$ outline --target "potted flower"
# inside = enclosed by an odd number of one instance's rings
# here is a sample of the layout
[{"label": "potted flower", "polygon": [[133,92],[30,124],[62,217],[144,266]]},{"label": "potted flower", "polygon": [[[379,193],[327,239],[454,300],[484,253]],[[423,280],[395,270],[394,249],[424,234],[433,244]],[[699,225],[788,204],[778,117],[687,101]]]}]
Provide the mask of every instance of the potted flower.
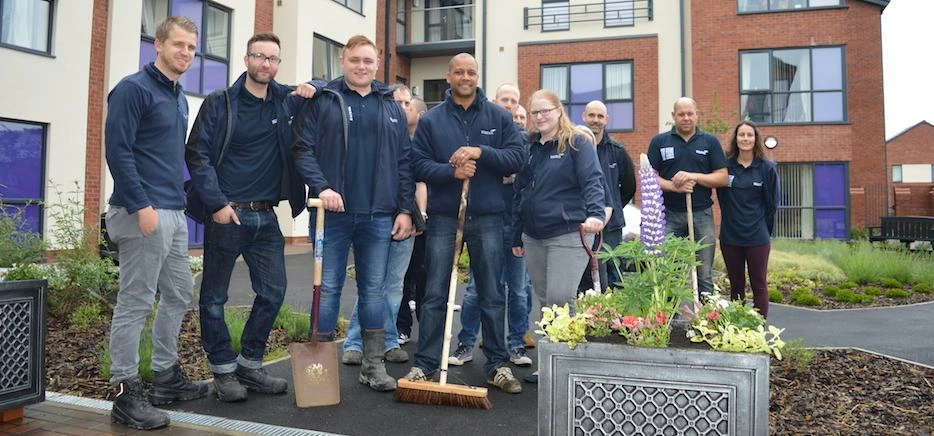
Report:
[{"label": "potted flower", "polygon": [[[602,293],[590,290],[576,300],[577,313],[570,313],[568,306],[544,308],[539,332],[547,338],[540,343],[539,435],[587,434],[611,432],[653,434],[768,434],[768,374],[769,354],[780,356],[781,342],[777,330],[764,330],[764,319],[755,317],[743,304],[711,299],[698,308],[682,309],[684,302],[694,299],[689,281],[699,244],[683,238],[664,236],[664,207],[655,175],[643,154],[640,176],[643,203],[642,238],[627,242],[600,255],[606,257],[622,257],[635,264],[636,272],[622,275],[621,287]],[[671,328],[676,314],[690,322],[691,341],[684,330]],[[718,351],[751,351],[747,353],[727,353]],[[670,342],[686,348],[669,347]]]}]

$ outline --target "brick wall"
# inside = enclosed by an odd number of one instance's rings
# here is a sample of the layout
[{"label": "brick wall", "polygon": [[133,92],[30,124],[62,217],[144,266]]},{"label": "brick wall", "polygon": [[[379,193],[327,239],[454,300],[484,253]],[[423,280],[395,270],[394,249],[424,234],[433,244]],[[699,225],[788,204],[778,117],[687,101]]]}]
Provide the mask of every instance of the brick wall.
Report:
[{"label": "brick wall", "polygon": [[890,190],[890,206],[893,214],[900,216],[934,216],[934,183],[893,183],[891,174],[893,165],[904,164],[934,164],[934,125],[924,121],[906,130],[890,140],[886,144],[886,149]]},{"label": "brick wall", "polygon": [[[848,0],[842,8],[737,15],[735,1],[691,0],[692,23],[693,93],[702,114],[716,102],[722,107],[721,116],[732,126],[739,121],[739,51],[747,49],[784,48],[836,45],[844,46],[845,60],[847,122],[842,124],[761,126],[762,134],[779,137],[780,146],[771,153],[771,158],[780,162],[848,161],[851,192],[861,192],[856,188],[885,185],[887,179],[883,164],[884,142],[882,60],[880,7],[863,1]],[[863,207],[851,207],[851,223],[853,227],[864,227],[869,219]],[[864,200],[851,198],[851,202]]]},{"label": "brick wall", "polygon": [[[658,40],[654,35],[646,37],[560,43],[536,44],[520,44],[518,48],[518,84],[522,98],[521,104],[525,107],[529,107],[528,99],[541,85],[541,65],[569,63],[603,62],[629,60],[633,61],[633,96],[635,107],[633,132],[611,132],[612,136],[623,144],[637,165],[640,153],[645,153],[652,137],[658,133],[659,106],[658,101],[659,90],[658,75]],[[583,124],[583,120],[570,120],[577,124]],[[500,84],[490,84],[493,90]],[[637,190],[637,204],[639,199]]]},{"label": "brick wall", "polygon": [[[396,83],[398,77],[403,79],[410,86],[412,85],[410,74],[411,60],[406,56],[400,55],[396,53],[396,28],[395,13],[398,1],[406,1],[404,0],[389,0],[390,26],[387,34],[385,22],[387,10],[386,9],[386,0],[375,0],[377,3],[377,17],[376,44],[383,62],[376,77],[378,81],[384,81],[388,84]],[[390,44],[389,49],[388,64],[384,55],[386,47],[385,44],[388,37]],[[407,31],[411,32],[411,14],[410,14]],[[388,67],[389,74],[387,81],[386,79],[385,72]]]},{"label": "brick wall", "polygon": [[[86,147],[84,202],[85,212],[85,222],[95,228],[99,225],[99,215],[102,210],[101,202],[102,186],[103,119],[105,96],[105,70],[107,50],[109,0],[95,0],[93,6],[91,45],[89,69],[89,78]],[[97,235],[93,235],[90,242],[96,245],[97,241]]]},{"label": "brick wall", "polygon": [[265,32],[269,32],[273,31],[273,16],[274,0],[255,0],[255,12],[254,33]]}]

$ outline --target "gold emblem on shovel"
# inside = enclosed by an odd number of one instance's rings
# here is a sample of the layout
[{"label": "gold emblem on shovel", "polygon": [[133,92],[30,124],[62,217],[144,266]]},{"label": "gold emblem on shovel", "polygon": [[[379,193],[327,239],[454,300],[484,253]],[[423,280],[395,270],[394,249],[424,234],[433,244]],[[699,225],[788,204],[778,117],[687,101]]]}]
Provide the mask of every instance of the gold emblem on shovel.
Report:
[{"label": "gold emblem on shovel", "polygon": [[304,372],[306,381],[313,385],[318,385],[322,384],[326,381],[328,372],[327,368],[320,363],[313,363],[305,367]]}]

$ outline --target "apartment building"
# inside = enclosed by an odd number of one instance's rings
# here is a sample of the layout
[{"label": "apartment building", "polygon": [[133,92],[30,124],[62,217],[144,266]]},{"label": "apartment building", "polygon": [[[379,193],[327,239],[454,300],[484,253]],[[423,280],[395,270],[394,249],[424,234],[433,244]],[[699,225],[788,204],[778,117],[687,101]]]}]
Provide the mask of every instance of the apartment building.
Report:
[{"label": "apartment building", "polygon": [[889,201],[891,215],[902,216],[934,216],[934,125],[926,121],[922,121],[892,137],[886,143],[886,163],[893,194]]},{"label": "apartment building", "polygon": [[[375,39],[383,61],[377,79],[389,83],[405,83],[429,103],[440,101],[447,86],[444,77],[450,57],[461,52],[473,53],[480,63],[480,84],[491,94],[500,83],[517,83],[525,99],[539,88],[552,88],[563,98],[573,120],[579,120],[584,104],[596,98],[607,103],[611,118],[609,130],[636,158],[656,133],[670,129],[671,103],[684,94],[698,100],[702,126],[732,126],[744,118],[756,121],[775,146],[770,156],[778,162],[784,188],[777,236],[795,238],[847,238],[851,228],[876,224],[888,205],[882,90],[881,13],[888,0],[494,0],[0,0],[0,58],[7,67],[0,74],[5,89],[0,104],[0,194],[5,204],[25,205],[30,227],[41,232],[50,225],[47,211],[35,202],[54,201],[52,184],[78,183],[82,187],[89,220],[96,220],[112,189],[101,150],[107,93],[119,80],[153,58],[152,25],[168,14],[187,15],[201,25],[201,39],[195,64],[182,78],[193,115],[208,92],[230,84],[242,73],[241,54],[254,31],[274,30],[283,42],[279,82],[294,83],[312,78],[331,79],[340,75],[339,57],[342,43],[358,32]],[[279,219],[286,237],[299,241],[307,236],[307,217],[291,218],[283,211]],[[202,231],[191,223],[191,243],[199,243]],[[723,142],[730,134],[718,131]]]}]

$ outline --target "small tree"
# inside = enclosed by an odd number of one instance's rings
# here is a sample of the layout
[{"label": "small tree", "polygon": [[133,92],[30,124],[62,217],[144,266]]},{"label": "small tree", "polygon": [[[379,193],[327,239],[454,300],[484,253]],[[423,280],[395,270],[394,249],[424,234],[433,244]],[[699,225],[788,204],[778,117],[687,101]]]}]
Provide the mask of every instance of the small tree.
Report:
[{"label": "small tree", "polygon": [[0,198],[0,267],[8,268],[16,264],[40,262],[43,258],[46,248],[45,242],[40,234],[25,230],[24,208],[15,206],[7,205]]}]

